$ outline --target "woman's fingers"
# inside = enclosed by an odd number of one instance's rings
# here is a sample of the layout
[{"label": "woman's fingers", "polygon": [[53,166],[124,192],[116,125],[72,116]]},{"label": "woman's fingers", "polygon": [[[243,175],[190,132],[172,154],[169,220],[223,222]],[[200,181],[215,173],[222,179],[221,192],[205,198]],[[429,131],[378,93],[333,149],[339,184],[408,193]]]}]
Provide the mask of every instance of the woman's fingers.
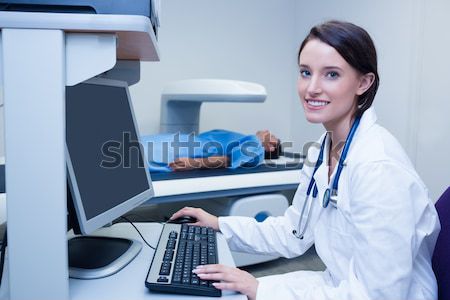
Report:
[{"label": "woman's fingers", "polygon": [[200,265],[194,270],[199,270],[199,273],[212,273],[223,272],[227,270],[228,269],[234,269],[236,268],[226,266],[221,264],[210,264],[208,265]]},{"label": "woman's fingers", "polygon": [[183,216],[189,216],[197,218],[197,222],[192,224],[199,226],[204,226],[213,228],[213,229],[218,231],[219,230],[218,223],[218,218],[215,216],[208,213],[202,209],[198,208],[189,207],[185,207],[180,210],[174,213],[170,218],[170,220],[176,219]]},{"label": "woman's fingers", "polygon": [[218,264],[213,264],[215,265],[203,265],[199,266],[195,269],[192,271],[195,273],[202,279],[209,280],[214,280],[218,281],[222,280],[227,281],[232,281],[236,280],[236,274],[234,271],[238,269],[234,268],[233,268]]},{"label": "woman's fingers", "polygon": [[185,207],[181,209],[173,214],[170,218],[170,220],[176,219],[183,216],[187,216],[186,215],[194,217],[198,219],[196,215],[193,214],[196,214],[195,209],[191,207]]},{"label": "woman's fingers", "polygon": [[213,286],[218,289],[223,290],[231,290],[238,291],[239,289],[238,285],[236,283],[232,282],[216,282],[212,284],[214,285]]},{"label": "woman's fingers", "polygon": [[211,264],[207,265],[201,265],[197,266],[194,270],[194,273],[201,274],[207,274],[220,273],[224,273],[232,269],[236,269],[231,267],[230,267],[220,264]]},{"label": "woman's fingers", "polygon": [[200,273],[196,275],[203,280],[223,281],[225,281],[229,282],[234,281],[234,276],[233,276],[229,273]]},{"label": "woman's fingers", "polygon": [[240,292],[243,294],[247,295],[249,299],[255,299],[258,282],[255,277],[248,273],[239,269],[234,267],[230,267],[218,264],[213,265],[207,265],[199,266],[193,271],[199,278],[203,280],[207,280],[220,281],[212,284],[217,288],[223,290],[232,290]]}]

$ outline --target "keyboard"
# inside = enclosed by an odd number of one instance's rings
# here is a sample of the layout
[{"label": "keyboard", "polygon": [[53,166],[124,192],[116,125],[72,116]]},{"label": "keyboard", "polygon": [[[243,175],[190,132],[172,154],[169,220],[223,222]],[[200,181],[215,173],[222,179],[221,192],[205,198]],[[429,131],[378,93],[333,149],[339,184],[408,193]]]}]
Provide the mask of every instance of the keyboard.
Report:
[{"label": "keyboard", "polygon": [[203,296],[212,296],[219,297],[223,294],[212,285],[213,281],[208,281],[202,280],[195,274],[191,272],[197,265],[214,264],[218,263],[217,244],[216,232],[211,228],[187,225],[188,224],[172,224],[168,223],[164,225],[145,283],[146,287],[152,291],[194,295]]}]

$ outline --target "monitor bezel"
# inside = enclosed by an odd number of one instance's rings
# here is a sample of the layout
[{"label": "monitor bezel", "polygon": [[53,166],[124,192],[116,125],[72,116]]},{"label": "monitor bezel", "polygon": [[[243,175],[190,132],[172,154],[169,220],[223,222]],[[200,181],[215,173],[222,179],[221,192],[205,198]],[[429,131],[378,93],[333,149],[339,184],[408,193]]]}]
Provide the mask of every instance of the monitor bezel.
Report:
[{"label": "monitor bezel", "polygon": [[83,84],[102,85],[107,86],[120,87],[125,89],[130,110],[137,137],[139,141],[139,146],[141,149],[142,160],[144,163],[144,169],[147,179],[149,188],[143,192],[100,214],[88,220],[86,216],[78,185],[68,147],[66,142],[65,148],[69,187],[72,194],[73,204],[75,209],[76,217],[81,234],[87,235],[118,218],[146,201],[150,199],[154,196],[154,191],[147,161],[145,158],[144,150],[140,141],[140,136],[128,87],[127,82],[102,78],[93,78],[83,82]]}]

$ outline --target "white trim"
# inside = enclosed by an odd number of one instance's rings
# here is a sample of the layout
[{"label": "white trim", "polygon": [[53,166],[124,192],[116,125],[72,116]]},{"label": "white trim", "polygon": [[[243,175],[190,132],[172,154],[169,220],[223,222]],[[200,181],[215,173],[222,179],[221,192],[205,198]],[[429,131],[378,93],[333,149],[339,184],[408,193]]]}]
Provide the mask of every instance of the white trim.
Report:
[{"label": "white trim", "polygon": [[115,31],[152,32],[153,31],[149,17],[134,15],[91,14],[56,13],[17,12],[0,12],[0,28],[33,29],[53,29],[81,31],[82,30],[99,32],[104,31],[110,32]]},{"label": "white trim", "polygon": [[154,181],[153,184],[155,195],[155,197],[171,196],[185,194],[208,192],[217,191],[228,190],[266,186],[270,186],[294,184],[298,184],[300,177],[300,170],[296,168],[296,170],[265,172],[246,174],[192,178],[171,180]]}]

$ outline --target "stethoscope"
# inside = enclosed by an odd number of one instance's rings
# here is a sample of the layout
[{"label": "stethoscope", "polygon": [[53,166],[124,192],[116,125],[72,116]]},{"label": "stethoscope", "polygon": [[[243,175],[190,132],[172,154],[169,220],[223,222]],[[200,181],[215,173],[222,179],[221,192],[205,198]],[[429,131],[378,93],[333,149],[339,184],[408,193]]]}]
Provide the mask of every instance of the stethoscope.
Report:
[{"label": "stethoscope", "polygon": [[[312,198],[314,199],[317,197],[318,191],[317,185],[314,176],[316,172],[323,162],[323,154],[328,134],[328,132],[322,142],[318,158],[310,181],[308,187],[304,203],[302,209],[298,225],[298,231],[294,229],[292,232],[296,238],[303,239],[305,233],[309,223],[312,207],[312,201],[310,196],[312,190]],[[321,207],[325,208],[329,205],[330,201],[334,207],[337,207],[337,199],[339,178],[344,166],[344,162],[346,158],[352,140],[360,122],[360,118],[358,116],[353,123],[347,138],[341,155],[339,161],[336,173],[330,190],[329,186],[324,193]],[[304,217],[306,213],[306,218]]]}]

